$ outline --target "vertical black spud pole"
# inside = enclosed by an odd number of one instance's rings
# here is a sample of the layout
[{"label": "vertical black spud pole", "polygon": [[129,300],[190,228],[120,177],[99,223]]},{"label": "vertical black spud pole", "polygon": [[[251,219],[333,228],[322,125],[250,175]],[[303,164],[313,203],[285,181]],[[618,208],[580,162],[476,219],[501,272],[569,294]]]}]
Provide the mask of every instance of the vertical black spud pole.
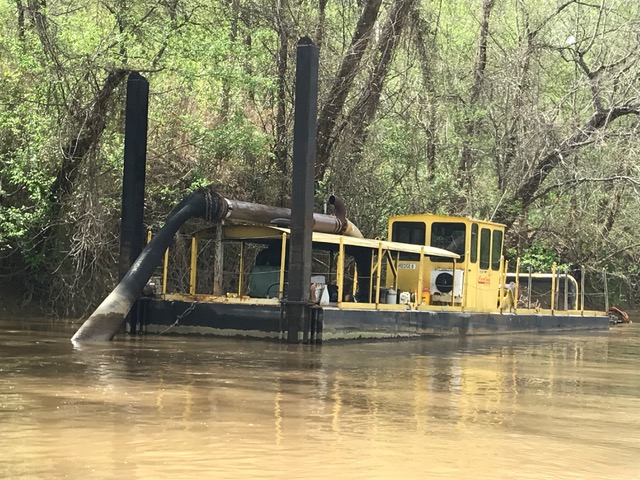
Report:
[{"label": "vertical black spud pole", "polygon": [[143,223],[145,183],[148,113],[149,83],[140,73],[133,72],[129,75],[127,84],[124,152],[124,163],[120,246],[119,267],[119,278],[122,279],[142,250],[145,243],[145,235]]},{"label": "vertical black spud pole", "polygon": [[[143,222],[145,189],[146,157],[147,139],[149,85],[147,80],[137,72],[133,72],[128,76],[126,99],[125,122],[124,161],[122,201],[121,226],[119,265],[119,278],[121,281],[142,250],[145,243],[145,235]],[[134,306],[126,318],[131,335],[136,333],[138,318],[138,309]]]},{"label": "vertical black spud pole", "polygon": [[310,288],[314,190],[314,177],[316,150],[316,130],[319,50],[307,36],[298,41],[296,69],[293,157],[291,212],[291,231],[288,294],[286,304],[287,338],[288,343],[299,343],[301,328],[306,322],[309,311],[309,293]]}]

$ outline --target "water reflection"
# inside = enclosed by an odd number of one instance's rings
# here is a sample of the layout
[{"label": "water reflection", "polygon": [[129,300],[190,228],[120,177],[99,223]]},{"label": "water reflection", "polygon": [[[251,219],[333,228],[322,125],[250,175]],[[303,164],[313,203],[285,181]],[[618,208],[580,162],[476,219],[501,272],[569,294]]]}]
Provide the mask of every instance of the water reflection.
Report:
[{"label": "water reflection", "polygon": [[312,347],[287,346],[262,342],[165,337],[124,340],[75,350],[68,340],[73,327],[58,329],[47,322],[18,324],[0,323],[0,461],[0,477],[15,478],[183,478],[208,477],[235,478],[325,477],[352,478],[640,478],[640,403],[638,399],[640,330],[634,325],[603,334],[471,338]]}]

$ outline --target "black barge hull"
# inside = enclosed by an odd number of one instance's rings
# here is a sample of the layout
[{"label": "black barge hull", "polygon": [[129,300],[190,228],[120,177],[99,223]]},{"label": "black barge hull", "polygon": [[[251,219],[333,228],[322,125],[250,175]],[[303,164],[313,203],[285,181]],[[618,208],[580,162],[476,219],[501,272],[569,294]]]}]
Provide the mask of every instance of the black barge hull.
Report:
[{"label": "black barge hull", "polygon": [[[537,332],[552,332],[608,329],[610,325],[609,317],[603,314],[597,315],[592,312],[570,314],[482,313],[447,311],[340,309],[336,307],[312,308],[311,326],[305,326],[307,337],[317,341],[387,339]],[[231,303],[194,302],[175,300],[141,299],[138,306],[138,319],[131,329],[132,333],[208,335],[227,337],[246,337],[268,339],[284,339],[283,314],[280,305],[251,305]]]}]

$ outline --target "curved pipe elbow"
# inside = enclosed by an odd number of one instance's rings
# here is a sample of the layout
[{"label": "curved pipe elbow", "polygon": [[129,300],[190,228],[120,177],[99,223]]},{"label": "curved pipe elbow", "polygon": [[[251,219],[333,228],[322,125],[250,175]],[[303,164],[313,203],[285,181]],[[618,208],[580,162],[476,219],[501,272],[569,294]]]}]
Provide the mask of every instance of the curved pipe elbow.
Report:
[{"label": "curved pipe elbow", "polygon": [[[334,213],[336,217],[341,222],[343,230],[346,230],[347,219],[346,218],[346,206],[344,202],[341,198],[334,194],[329,196],[328,203],[334,206]],[[343,231],[339,233],[344,233]]]},{"label": "curved pipe elbow", "polygon": [[360,238],[364,238],[359,229],[350,221],[346,217],[346,205],[342,198],[332,193],[328,199],[328,203],[334,206],[335,212],[335,216],[339,223],[339,228],[337,232],[342,235]]},{"label": "curved pipe elbow", "polygon": [[345,230],[343,234],[346,236],[354,237],[359,238],[364,238],[363,234],[360,231],[357,226],[352,223],[351,221],[347,220],[347,224]]},{"label": "curved pipe elbow", "polygon": [[342,235],[345,234],[348,228],[348,221],[346,217],[346,206],[344,202],[341,198],[334,194],[331,194],[328,200],[329,204],[334,206],[335,211],[334,213],[339,222],[339,228],[337,232]]}]

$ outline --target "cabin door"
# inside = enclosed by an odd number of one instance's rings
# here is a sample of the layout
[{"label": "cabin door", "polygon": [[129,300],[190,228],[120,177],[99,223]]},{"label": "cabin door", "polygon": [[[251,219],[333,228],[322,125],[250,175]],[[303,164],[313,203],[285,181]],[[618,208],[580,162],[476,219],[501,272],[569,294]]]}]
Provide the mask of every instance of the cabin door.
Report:
[{"label": "cabin door", "polygon": [[479,267],[476,282],[476,305],[479,310],[484,311],[496,311],[499,294],[500,270],[501,263],[502,241],[503,234],[501,230],[486,228],[481,228],[480,233],[480,244]]}]

